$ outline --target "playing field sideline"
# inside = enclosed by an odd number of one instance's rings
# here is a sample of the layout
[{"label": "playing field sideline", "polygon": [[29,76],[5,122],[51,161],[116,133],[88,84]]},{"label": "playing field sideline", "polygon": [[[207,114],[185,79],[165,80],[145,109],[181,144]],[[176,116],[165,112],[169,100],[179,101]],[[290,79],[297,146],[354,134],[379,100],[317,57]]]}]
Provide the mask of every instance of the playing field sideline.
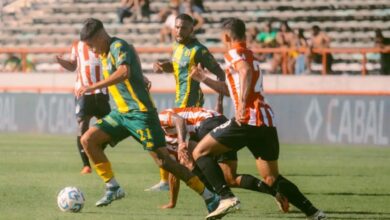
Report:
[{"label": "playing field sideline", "polygon": [[[187,220],[204,219],[206,209],[201,198],[196,195],[182,184],[178,206],[173,210],[160,210],[158,207],[168,201],[168,194],[164,192],[156,193],[144,192],[143,189],[154,184],[159,180],[158,169],[141,146],[130,140],[124,142],[113,149],[106,149],[111,160],[118,179],[127,193],[127,198],[114,202],[110,207],[97,208],[93,205],[102,195],[104,186],[97,175],[80,176],[79,172],[81,167],[73,136],[55,136],[0,134],[0,219],[113,219],[160,219],[164,220],[183,219]],[[280,165],[283,174],[293,180],[314,203],[328,214],[330,219],[390,219],[390,167],[389,163],[390,148],[366,147],[338,147],[282,145]],[[272,198],[266,195],[242,190],[235,190],[242,203],[242,210],[223,219],[304,219],[304,215],[295,209],[288,214],[280,214]],[[74,214],[60,212],[56,204],[57,192],[64,187],[73,185],[78,187],[85,193],[86,203],[82,213]],[[249,173],[258,175],[254,166],[254,161],[247,150],[242,150],[239,154],[239,173]]]}]

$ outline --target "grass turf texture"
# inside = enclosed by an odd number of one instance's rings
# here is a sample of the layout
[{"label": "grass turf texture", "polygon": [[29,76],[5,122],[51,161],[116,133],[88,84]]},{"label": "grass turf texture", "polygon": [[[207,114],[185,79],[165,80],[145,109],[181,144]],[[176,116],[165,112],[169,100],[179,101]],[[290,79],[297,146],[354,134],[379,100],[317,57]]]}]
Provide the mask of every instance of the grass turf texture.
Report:
[{"label": "grass turf texture", "polygon": [[[168,202],[168,192],[143,192],[144,188],[151,186],[159,181],[159,172],[152,160],[139,144],[129,139],[114,148],[108,148],[107,153],[111,161],[118,180],[127,193],[127,197],[119,201],[115,201],[108,207],[98,208],[93,205],[103,195],[104,185],[94,171],[91,175],[82,176],[78,173],[81,169],[81,161],[75,147],[75,136],[57,136],[0,134],[0,219],[103,219],[127,219],[146,220],[150,219],[169,220],[179,219],[192,220],[204,219],[206,211],[203,201],[182,183],[177,207],[172,210],[160,210],[158,206]],[[390,219],[389,162],[390,148],[366,147],[345,147],[281,145],[280,169],[284,175],[298,185],[311,201],[326,212],[331,219]],[[245,190],[234,189],[242,204],[241,211],[227,216],[223,219],[304,219],[304,215],[294,208],[288,215],[279,212],[274,201],[270,196]],[[86,203],[81,213],[62,213],[57,207],[56,200],[57,192],[66,186],[77,186],[84,192]],[[247,149],[239,152],[239,173],[248,173],[258,176],[253,159]]]}]

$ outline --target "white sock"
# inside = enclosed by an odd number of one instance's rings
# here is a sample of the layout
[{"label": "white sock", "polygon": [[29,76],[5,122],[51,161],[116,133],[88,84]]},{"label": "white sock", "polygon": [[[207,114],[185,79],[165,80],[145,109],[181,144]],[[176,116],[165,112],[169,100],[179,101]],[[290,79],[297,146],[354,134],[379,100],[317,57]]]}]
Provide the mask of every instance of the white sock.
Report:
[{"label": "white sock", "polygon": [[106,187],[109,188],[115,187],[119,186],[118,182],[116,180],[114,176],[113,178],[112,178],[107,182],[106,183]]},{"label": "white sock", "polygon": [[215,194],[206,188],[205,189],[202,194],[203,199],[206,200],[212,198],[214,195]]}]

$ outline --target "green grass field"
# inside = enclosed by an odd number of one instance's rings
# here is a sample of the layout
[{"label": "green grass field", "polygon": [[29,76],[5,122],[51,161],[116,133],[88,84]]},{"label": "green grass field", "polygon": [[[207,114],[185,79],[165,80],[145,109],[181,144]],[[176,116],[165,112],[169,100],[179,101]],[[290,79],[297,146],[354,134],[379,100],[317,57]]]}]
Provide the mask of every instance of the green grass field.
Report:
[{"label": "green grass field", "polygon": [[[94,219],[127,219],[146,220],[150,219],[169,220],[179,219],[192,220],[204,219],[206,211],[203,201],[182,183],[178,206],[172,210],[159,210],[159,206],[168,201],[168,194],[164,192],[154,193],[144,192],[144,188],[150,186],[159,180],[158,169],[140,145],[129,140],[112,149],[108,148],[107,153],[112,162],[116,177],[127,193],[127,197],[113,203],[108,207],[98,208],[93,205],[102,195],[104,186],[96,174],[80,176],[81,163],[76,148],[73,136],[56,136],[0,134],[0,219]],[[282,145],[280,160],[280,169],[283,174],[297,184],[300,188],[317,206],[325,211],[331,219],[390,219],[390,148],[366,147],[345,147]],[[304,219],[304,215],[296,209],[292,209],[291,213],[283,214],[279,212],[272,197],[249,191],[235,189],[236,194],[241,200],[242,210],[223,219]],[[63,213],[56,207],[56,194],[65,186],[77,186],[85,193],[86,203],[81,213]],[[239,152],[239,172],[258,175],[254,165],[254,161],[246,149]]]}]

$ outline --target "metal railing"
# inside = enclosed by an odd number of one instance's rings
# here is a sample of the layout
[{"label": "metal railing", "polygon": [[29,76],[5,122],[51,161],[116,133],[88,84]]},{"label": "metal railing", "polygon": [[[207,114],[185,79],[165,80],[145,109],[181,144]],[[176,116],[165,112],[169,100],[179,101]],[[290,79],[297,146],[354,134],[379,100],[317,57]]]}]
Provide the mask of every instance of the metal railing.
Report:
[{"label": "metal railing", "polygon": [[[311,49],[311,53],[322,54],[322,67],[321,74],[326,75],[327,54],[335,54],[339,53],[346,54],[362,54],[361,64],[362,68],[360,73],[364,76],[367,75],[367,70],[366,66],[367,62],[367,53],[390,53],[390,48],[366,47],[364,48],[317,48]],[[69,53],[70,49],[66,47],[55,47],[51,48],[0,48],[0,53],[11,53],[20,54],[22,62],[22,71],[26,73],[27,65],[27,55],[30,54],[48,53],[53,54]],[[257,48],[252,50],[256,53],[278,53],[282,54],[282,73],[287,75],[287,65],[289,57],[288,54],[291,52],[308,53],[310,49],[308,48]],[[173,48],[169,47],[138,47],[136,49],[138,53],[171,53]],[[213,53],[222,53],[226,52],[226,48],[216,47],[209,47],[209,50]]]}]

